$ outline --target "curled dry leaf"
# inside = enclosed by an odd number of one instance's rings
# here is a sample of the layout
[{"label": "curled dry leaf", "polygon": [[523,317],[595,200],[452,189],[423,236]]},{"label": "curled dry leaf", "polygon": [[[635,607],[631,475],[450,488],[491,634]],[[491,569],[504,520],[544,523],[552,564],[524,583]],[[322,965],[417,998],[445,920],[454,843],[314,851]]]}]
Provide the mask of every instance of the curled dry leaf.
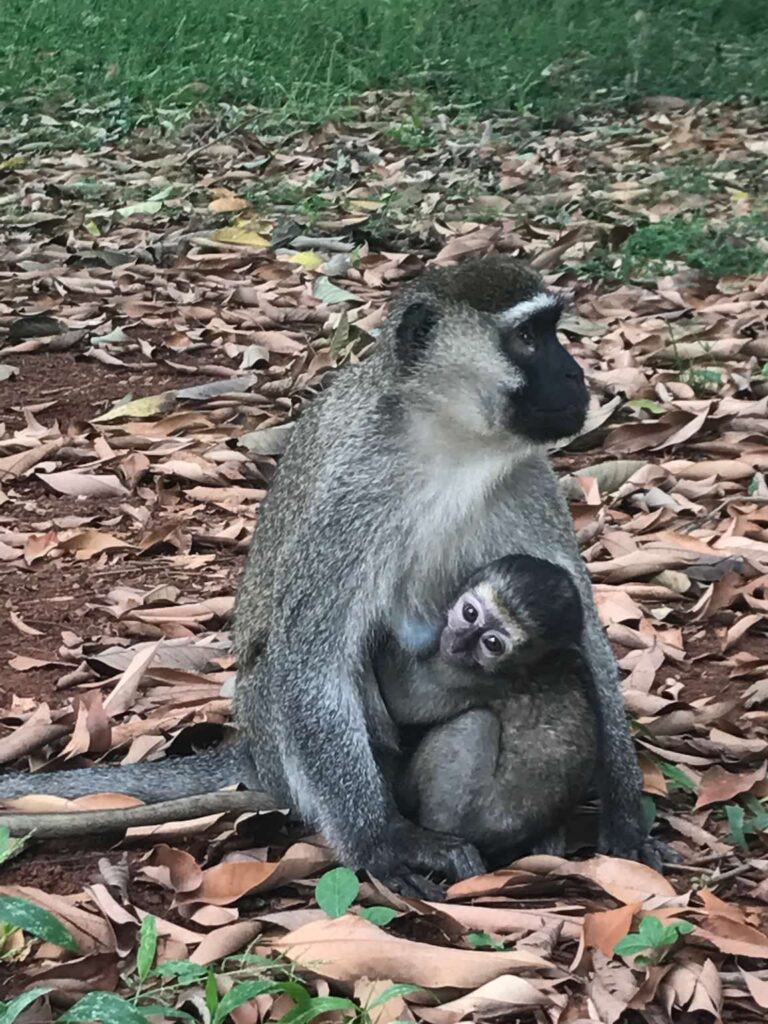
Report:
[{"label": "curled dry leaf", "polygon": [[113,474],[105,474],[97,475],[72,470],[50,473],[39,473],[37,478],[56,492],[75,497],[88,497],[93,498],[100,497],[123,496],[129,493],[118,477]]},{"label": "curled dry leaf", "polygon": [[190,957],[190,962],[205,965],[212,963],[243,949],[251,943],[261,931],[261,925],[255,921],[240,921],[214,930],[205,936]]},{"label": "curled dry leaf", "polygon": [[455,1024],[459,1021],[500,1014],[506,1015],[528,1011],[535,1007],[563,1005],[564,997],[558,994],[550,983],[507,975],[495,978],[466,995],[436,1007],[419,1007],[419,1016],[431,1024]]},{"label": "curled dry leaf", "polygon": [[739,795],[750,792],[757,784],[766,778],[766,761],[752,772],[739,773],[729,772],[720,765],[714,765],[703,774],[700,782],[698,796],[694,810],[698,810],[716,803],[727,802]]},{"label": "curled dry leaf", "polygon": [[532,969],[553,969],[554,965],[545,959],[533,954],[511,952],[491,952],[441,948],[400,938],[389,934],[363,918],[347,915],[338,918],[310,923],[275,941],[273,945],[296,965],[308,968],[337,981],[353,982],[366,977],[386,976],[398,983],[407,983],[435,988],[447,987],[465,989],[473,989],[501,975]]},{"label": "curled dry leaf", "polygon": [[204,903],[216,905],[230,905],[247,893],[268,891],[293,880],[310,877],[332,863],[330,851],[305,843],[298,843],[290,847],[279,862],[233,861],[218,864],[204,871],[200,884],[196,889],[184,893],[179,899],[180,903]]},{"label": "curled dry leaf", "polygon": [[632,930],[633,919],[642,906],[642,902],[634,902],[611,910],[585,914],[584,922],[584,943],[587,948],[597,948],[605,957],[611,957],[617,943]]},{"label": "curled dry leaf", "polygon": [[632,904],[639,902],[641,906],[652,897],[673,897],[677,894],[670,882],[655,870],[643,864],[618,858],[599,855],[586,861],[576,862],[563,861],[555,870],[556,874],[582,877],[595,883],[615,898],[625,904]]}]

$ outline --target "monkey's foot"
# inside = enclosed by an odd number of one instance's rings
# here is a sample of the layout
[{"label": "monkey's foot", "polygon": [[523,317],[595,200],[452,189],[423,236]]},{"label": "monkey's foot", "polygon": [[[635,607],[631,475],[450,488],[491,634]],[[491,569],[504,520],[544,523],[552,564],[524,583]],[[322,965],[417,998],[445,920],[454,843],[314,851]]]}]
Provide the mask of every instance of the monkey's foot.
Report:
[{"label": "monkey's foot", "polygon": [[436,875],[451,883],[486,872],[485,864],[477,849],[465,840],[449,834],[430,831],[402,819],[391,826],[385,842],[380,842],[368,855],[359,859],[359,865],[377,878],[393,880]]},{"label": "monkey's foot", "polygon": [[664,864],[677,864],[682,863],[683,857],[673,848],[666,843],[659,839],[648,836],[643,844],[642,857],[642,862],[663,873]]},{"label": "monkey's foot", "polygon": [[678,863],[682,861],[682,857],[671,847],[660,839],[646,835],[626,844],[613,841],[607,841],[602,837],[598,847],[599,852],[609,855],[643,863],[662,874],[664,863]]},{"label": "monkey's foot", "polygon": [[446,888],[426,877],[415,873],[407,872],[400,875],[387,878],[383,880],[385,885],[400,896],[414,898],[434,902],[441,902],[445,899]]}]

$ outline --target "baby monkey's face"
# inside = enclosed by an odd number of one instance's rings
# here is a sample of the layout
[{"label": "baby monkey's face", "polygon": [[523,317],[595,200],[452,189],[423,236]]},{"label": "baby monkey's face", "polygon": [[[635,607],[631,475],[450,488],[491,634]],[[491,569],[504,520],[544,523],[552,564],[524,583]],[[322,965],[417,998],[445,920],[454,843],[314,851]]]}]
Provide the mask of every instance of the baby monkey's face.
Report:
[{"label": "baby monkey's face", "polygon": [[448,662],[469,668],[478,668],[485,672],[496,673],[506,666],[510,659],[525,660],[526,656],[535,646],[535,638],[511,612],[499,602],[490,584],[481,583],[462,594],[450,609],[440,639],[440,654]]}]

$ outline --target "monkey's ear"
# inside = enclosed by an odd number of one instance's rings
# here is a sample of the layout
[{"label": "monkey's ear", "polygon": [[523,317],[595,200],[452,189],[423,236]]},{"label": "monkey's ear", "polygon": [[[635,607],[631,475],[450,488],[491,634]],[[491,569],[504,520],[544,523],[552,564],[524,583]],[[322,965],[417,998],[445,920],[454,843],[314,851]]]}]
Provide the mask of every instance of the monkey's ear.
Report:
[{"label": "monkey's ear", "polygon": [[431,338],[439,320],[439,313],[426,300],[417,300],[408,305],[401,315],[395,331],[396,343],[396,351],[400,364],[407,368],[414,366],[426,352]]}]

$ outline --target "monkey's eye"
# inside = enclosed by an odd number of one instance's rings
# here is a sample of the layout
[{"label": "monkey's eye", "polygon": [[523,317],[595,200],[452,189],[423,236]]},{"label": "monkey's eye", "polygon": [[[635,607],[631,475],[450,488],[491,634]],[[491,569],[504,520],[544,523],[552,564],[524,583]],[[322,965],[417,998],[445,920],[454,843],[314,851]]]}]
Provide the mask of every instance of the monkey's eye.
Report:
[{"label": "monkey's eye", "polygon": [[494,656],[498,656],[504,652],[504,645],[500,638],[493,633],[484,635],[481,642],[487,651]]},{"label": "monkey's eye", "polygon": [[469,602],[464,602],[462,609],[462,615],[466,622],[473,623],[477,621],[478,617],[478,611],[476,607]]},{"label": "monkey's eye", "polygon": [[519,337],[525,347],[530,351],[534,351],[536,347],[536,338],[532,328],[528,325],[523,325],[519,328],[518,333]]}]

